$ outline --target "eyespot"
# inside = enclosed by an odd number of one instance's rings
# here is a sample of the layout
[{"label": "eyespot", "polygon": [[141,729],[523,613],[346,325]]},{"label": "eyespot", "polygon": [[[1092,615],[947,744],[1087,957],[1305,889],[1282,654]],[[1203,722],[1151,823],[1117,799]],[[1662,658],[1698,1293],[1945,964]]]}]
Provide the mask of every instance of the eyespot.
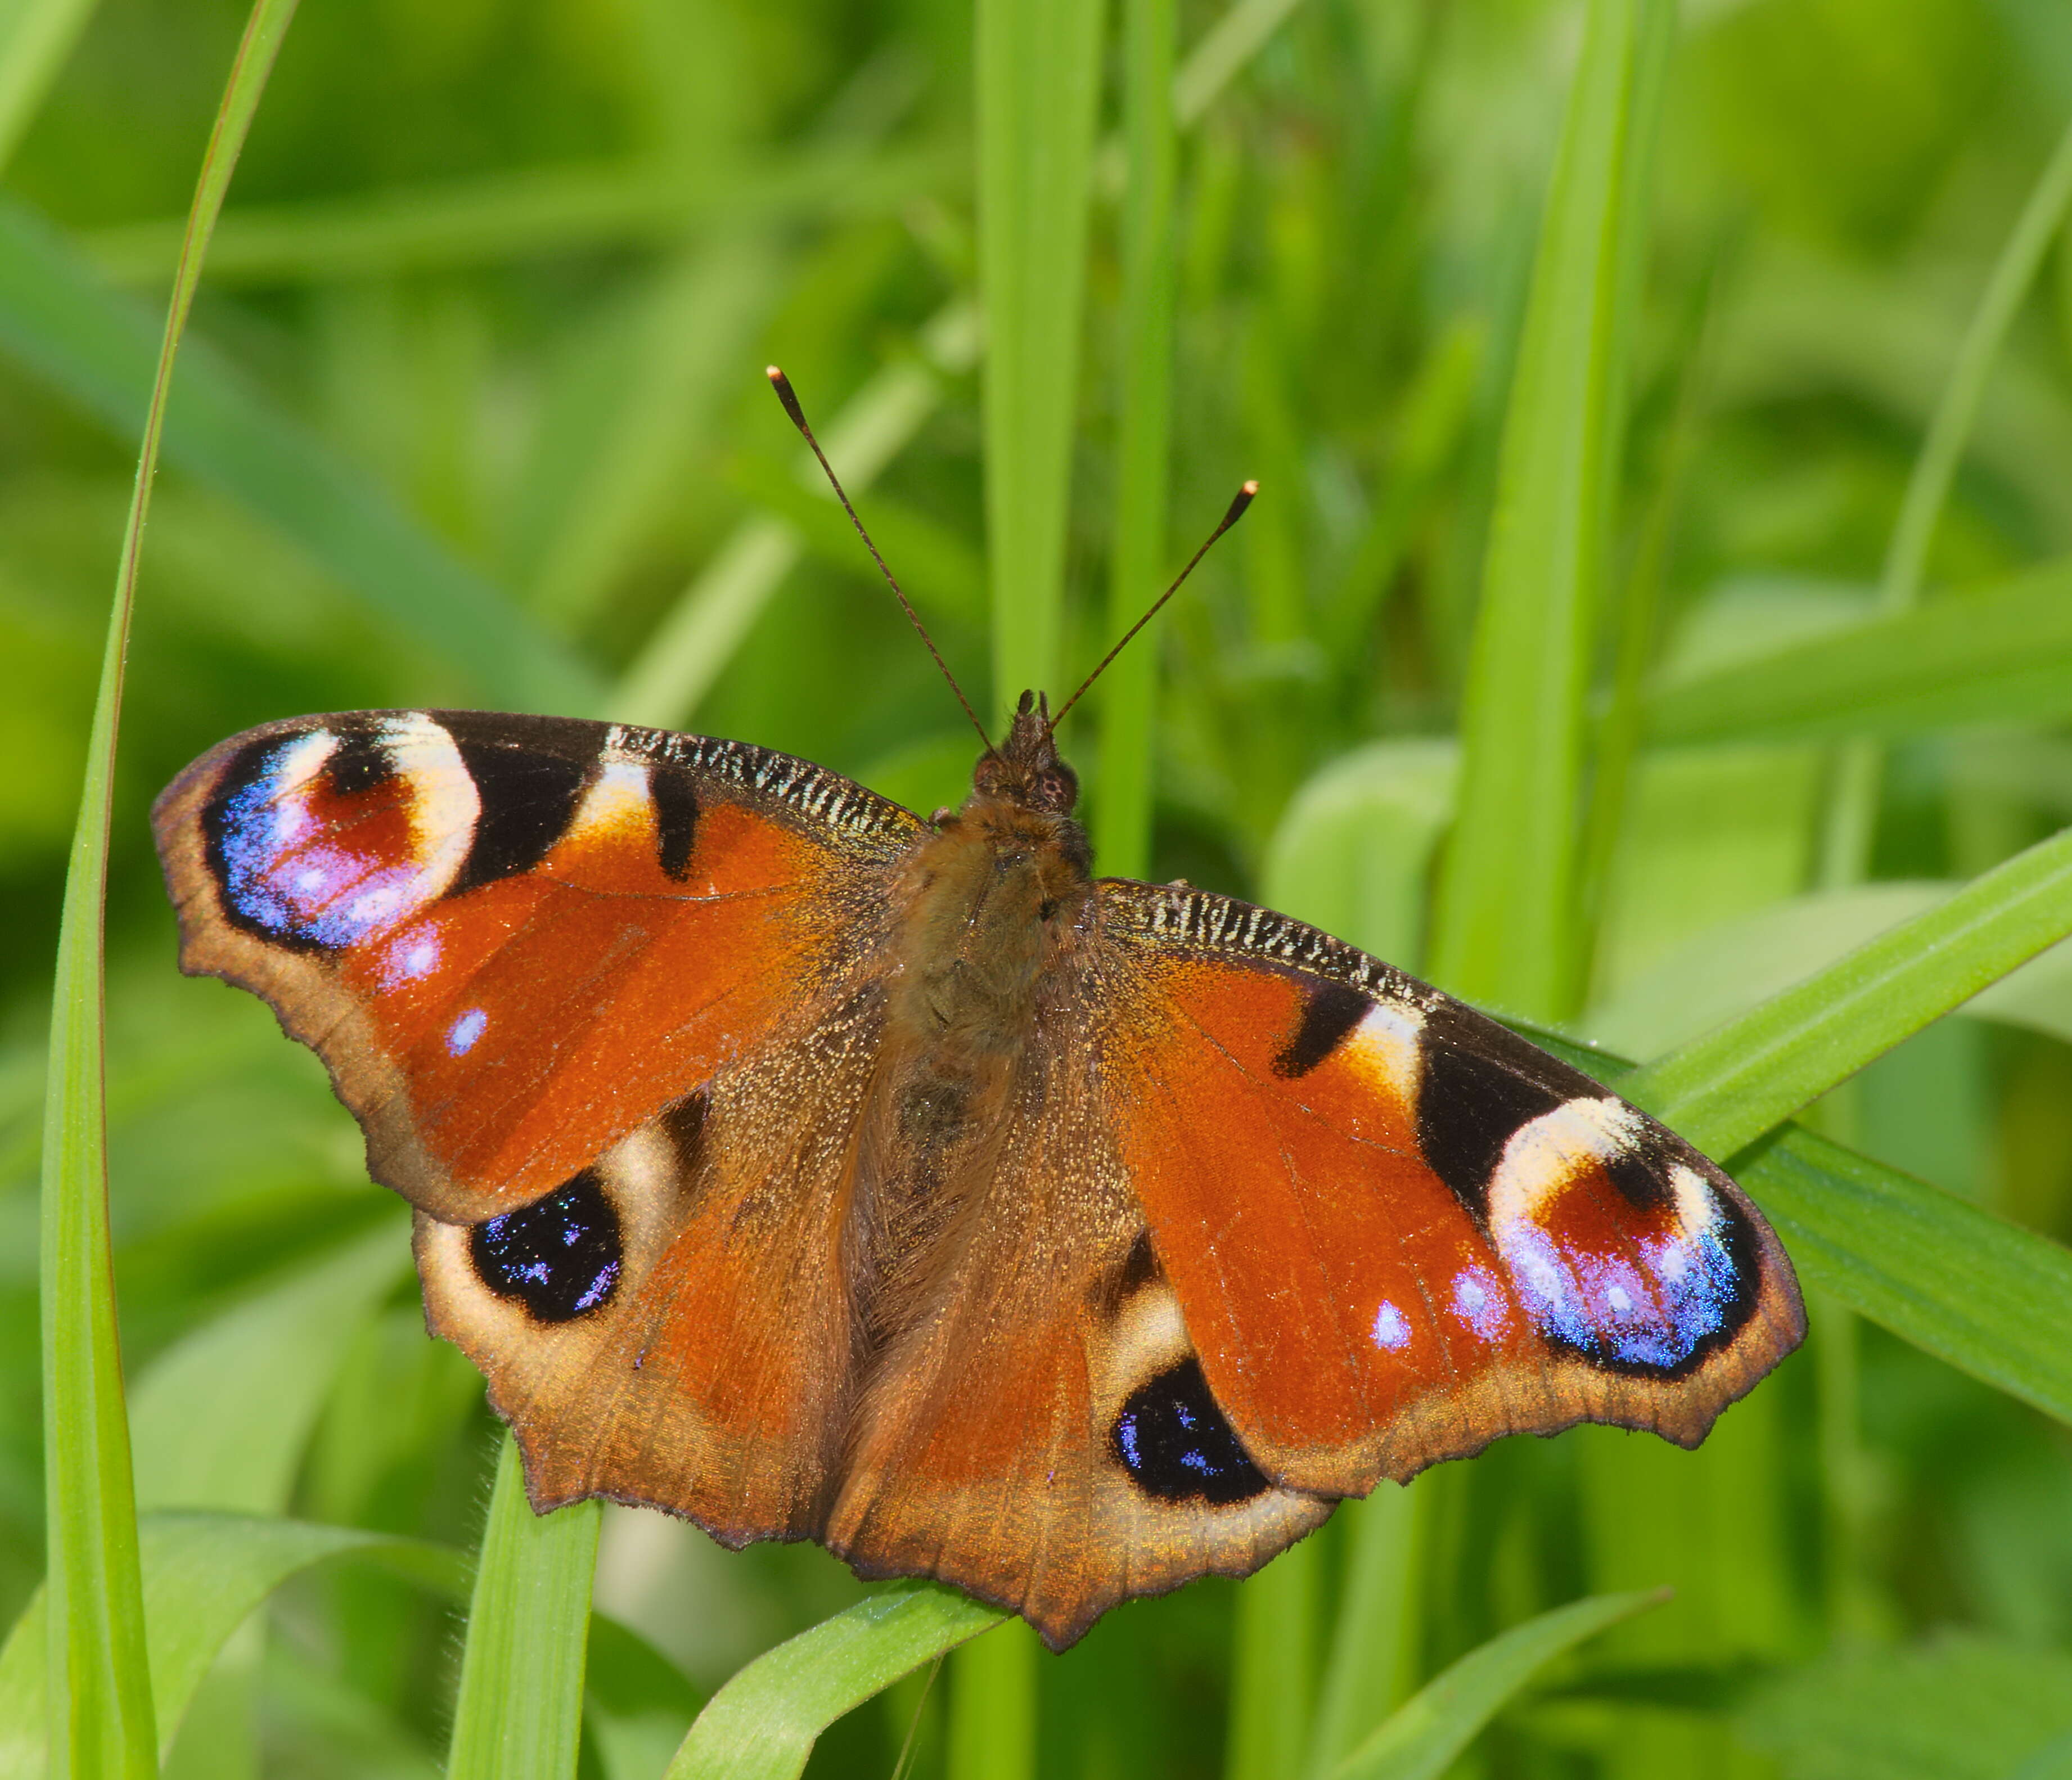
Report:
[{"label": "eyespot", "polygon": [[1249,1458],[1207,1387],[1198,1360],[1190,1356],[1140,1386],[1126,1401],[1112,1430],[1112,1450],[1135,1482],[1149,1494],[1165,1501],[1202,1500],[1219,1507],[1243,1502],[1265,1492],[1268,1482]]},{"label": "eyespot", "polygon": [[545,1198],[472,1227],[469,1252],[477,1275],[487,1289],[500,1297],[518,1300],[534,1320],[551,1323],[568,1322],[599,1309],[612,1299],[622,1272],[623,1250],[619,1218],[595,1170],[586,1168]]}]

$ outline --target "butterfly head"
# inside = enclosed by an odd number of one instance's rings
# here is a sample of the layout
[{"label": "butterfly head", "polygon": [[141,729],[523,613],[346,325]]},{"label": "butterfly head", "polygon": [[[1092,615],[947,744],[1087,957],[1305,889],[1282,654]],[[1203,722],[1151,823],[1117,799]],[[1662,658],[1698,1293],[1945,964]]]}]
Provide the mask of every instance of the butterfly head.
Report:
[{"label": "butterfly head", "polygon": [[1051,815],[1068,816],[1078,799],[1078,776],[1059,754],[1046,697],[1032,691],[1023,692],[1005,742],[980,757],[973,772],[973,791],[977,795],[1007,799],[1026,808]]}]

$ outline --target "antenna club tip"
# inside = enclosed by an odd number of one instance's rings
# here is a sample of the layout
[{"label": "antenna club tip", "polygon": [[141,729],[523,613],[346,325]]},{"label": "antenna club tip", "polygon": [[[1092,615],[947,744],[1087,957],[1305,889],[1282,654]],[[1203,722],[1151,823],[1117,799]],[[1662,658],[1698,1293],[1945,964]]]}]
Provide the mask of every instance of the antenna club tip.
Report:
[{"label": "antenna club tip", "polygon": [[784,375],[780,368],[775,364],[766,365],[764,375],[773,382],[783,380]]},{"label": "antenna club tip", "polygon": [[1240,492],[1248,499],[1256,496],[1260,491],[1260,485],[1256,478],[1245,481],[1241,486]]}]

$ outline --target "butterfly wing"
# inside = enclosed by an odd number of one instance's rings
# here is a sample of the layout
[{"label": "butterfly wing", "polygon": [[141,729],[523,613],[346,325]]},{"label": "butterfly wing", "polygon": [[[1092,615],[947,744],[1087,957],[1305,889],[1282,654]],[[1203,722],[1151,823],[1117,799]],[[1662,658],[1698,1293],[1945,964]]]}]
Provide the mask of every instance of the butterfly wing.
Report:
[{"label": "butterfly wing", "polygon": [[431,1322],[474,1358],[524,1446],[536,1503],[603,1492],[678,1507],[733,1540],[812,1529],[851,1365],[852,1329],[837,1255],[846,1170],[841,1134],[856,1121],[875,1043],[890,875],[923,824],[901,808],[804,762],[731,742],[570,720],[438,712],[355,713],[279,723],[230,740],[196,763],[159,800],[154,821],[183,930],[182,966],[254,989],[321,1059],[368,1135],[370,1171],[420,1207],[417,1244]]},{"label": "butterfly wing", "polygon": [[467,713],[362,713],[278,723],[232,739],[200,759],[159,799],[154,824],[183,929],[183,968],[223,976],[267,998],[290,1034],[315,1048],[368,1136],[370,1171],[436,1218],[475,1222],[549,1193],[713,1072],[784,1026],[816,1024],[885,937],[886,874],[923,825],[907,812],[829,772],[764,750],[619,725]]},{"label": "butterfly wing", "polygon": [[1280,1484],[1326,1495],[1356,1494],[1515,1432],[1551,1433],[1586,1420],[1652,1430],[1688,1446],[1803,1336],[1803,1313],[1788,1260],[1758,1211],[1717,1166],[1628,1104],[1466,1006],[1300,923],[1235,901],[1186,889],[1106,881],[1100,886],[1105,1021],[1101,1042],[1120,1153],[1201,1355],[1207,1383],[1255,1462]]},{"label": "butterfly wing", "polygon": [[1274,1486],[1247,1458],[1210,1398],[1186,1321],[1154,1256],[1120,1153],[1095,1042],[1097,1002],[1072,997],[1048,1012],[1027,1047],[996,1141],[980,1147],[967,1178],[942,1183],[956,1220],[915,1258],[915,1276],[887,1281],[898,1300],[890,1338],[872,1358],[825,1540],[865,1576],[932,1574],[1022,1614],[1061,1649],[1120,1599],[1167,1591],[1201,1574],[1247,1575],[1329,1515],[1333,1503]]}]

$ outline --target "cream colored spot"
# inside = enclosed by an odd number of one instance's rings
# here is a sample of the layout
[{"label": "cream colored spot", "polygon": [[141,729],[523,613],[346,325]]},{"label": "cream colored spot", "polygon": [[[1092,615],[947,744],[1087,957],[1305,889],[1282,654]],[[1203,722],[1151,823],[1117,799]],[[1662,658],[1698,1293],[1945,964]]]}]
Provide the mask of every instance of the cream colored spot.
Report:
[{"label": "cream colored spot", "polygon": [[1340,1051],[1357,1068],[1406,1107],[1414,1105],[1420,1075],[1420,1038],[1424,1022],[1424,1014],[1412,1005],[1383,1001],[1371,1007],[1346,1038]]},{"label": "cream colored spot", "polygon": [[481,805],[473,780],[449,732],[426,716],[412,712],[386,721],[377,733],[393,768],[408,783],[411,795],[409,818],[417,869],[396,903],[401,913],[424,906],[442,894],[467,859]]},{"label": "cream colored spot", "polygon": [[1633,1148],[1643,1127],[1642,1115],[1613,1096],[1599,1099],[1573,1099],[1523,1125],[1511,1136],[1490,1184],[1488,1205],[1491,1229],[1499,1231],[1514,1220],[1532,1220],[1547,1201],[1559,1194],[1577,1170],[1588,1164],[1605,1161]]},{"label": "cream colored spot", "polygon": [[565,839],[589,842],[643,835],[650,820],[651,800],[646,765],[622,759],[607,761],[586,792]]}]

